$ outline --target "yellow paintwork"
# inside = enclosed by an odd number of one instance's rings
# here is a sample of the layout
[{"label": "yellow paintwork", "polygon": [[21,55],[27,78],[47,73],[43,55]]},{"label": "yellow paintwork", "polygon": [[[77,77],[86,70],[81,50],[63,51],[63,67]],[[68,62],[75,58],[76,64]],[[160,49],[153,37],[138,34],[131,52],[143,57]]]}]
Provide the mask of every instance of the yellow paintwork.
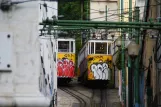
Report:
[{"label": "yellow paintwork", "polygon": [[66,59],[72,60],[75,64],[75,54],[73,53],[58,53],[57,55],[57,59],[68,58]]}]

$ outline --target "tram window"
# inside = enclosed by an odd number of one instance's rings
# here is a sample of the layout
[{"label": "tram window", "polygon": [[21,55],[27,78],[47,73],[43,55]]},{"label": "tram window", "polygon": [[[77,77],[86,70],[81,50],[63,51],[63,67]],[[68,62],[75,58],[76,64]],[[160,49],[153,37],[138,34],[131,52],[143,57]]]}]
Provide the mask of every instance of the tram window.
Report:
[{"label": "tram window", "polygon": [[95,52],[97,54],[107,54],[107,43],[96,43],[96,47]]},{"label": "tram window", "polygon": [[94,54],[94,42],[91,42],[91,54]]},{"label": "tram window", "polygon": [[108,54],[111,54],[111,43],[108,43]]},{"label": "tram window", "polygon": [[58,52],[69,52],[69,41],[58,41]]},{"label": "tram window", "polygon": [[71,43],[71,52],[73,52],[73,46],[74,48],[73,42],[72,40]]}]

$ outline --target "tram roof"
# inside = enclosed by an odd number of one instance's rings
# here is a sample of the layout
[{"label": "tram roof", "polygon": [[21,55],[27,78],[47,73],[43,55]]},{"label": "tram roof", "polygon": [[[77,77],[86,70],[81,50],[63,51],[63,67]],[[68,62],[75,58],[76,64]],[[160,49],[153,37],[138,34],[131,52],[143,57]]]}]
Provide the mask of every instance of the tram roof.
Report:
[{"label": "tram roof", "polygon": [[58,41],[75,41],[75,39],[73,38],[57,38]]},{"label": "tram roof", "polygon": [[90,39],[86,42],[113,42],[111,40],[107,40],[106,38],[106,40],[100,39]]}]

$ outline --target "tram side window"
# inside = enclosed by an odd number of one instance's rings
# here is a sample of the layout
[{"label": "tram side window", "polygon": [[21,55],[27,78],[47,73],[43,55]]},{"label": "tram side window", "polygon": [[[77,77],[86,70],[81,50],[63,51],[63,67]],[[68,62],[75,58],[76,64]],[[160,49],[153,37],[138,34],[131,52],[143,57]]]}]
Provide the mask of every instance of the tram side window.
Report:
[{"label": "tram side window", "polygon": [[73,42],[72,40],[71,43],[71,52],[73,52],[73,46],[74,48]]},{"label": "tram side window", "polygon": [[96,43],[96,48],[95,53],[98,54],[107,54],[107,43]]},{"label": "tram side window", "polygon": [[94,54],[94,42],[91,42],[91,54]]},{"label": "tram side window", "polygon": [[112,54],[111,51],[111,43],[108,43],[108,54]]},{"label": "tram side window", "polygon": [[69,52],[69,41],[58,41],[58,52]]}]

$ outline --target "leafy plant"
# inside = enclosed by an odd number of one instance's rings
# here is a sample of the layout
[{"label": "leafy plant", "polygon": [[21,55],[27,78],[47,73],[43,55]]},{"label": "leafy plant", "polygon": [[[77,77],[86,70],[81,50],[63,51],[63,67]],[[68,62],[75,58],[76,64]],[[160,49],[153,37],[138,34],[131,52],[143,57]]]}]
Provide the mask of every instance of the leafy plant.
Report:
[{"label": "leafy plant", "polygon": [[121,49],[119,49],[118,52],[116,59],[116,66],[120,71],[122,69],[121,62],[122,64],[121,59]]},{"label": "leafy plant", "polygon": [[81,16],[81,12],[80,1],[78,0],[71,2],[67,2],[60,0],[59,0],[58,5],[58,13],[59,15],[63,15],[64,17],[60,19],[69,20],[80,20]]}]

